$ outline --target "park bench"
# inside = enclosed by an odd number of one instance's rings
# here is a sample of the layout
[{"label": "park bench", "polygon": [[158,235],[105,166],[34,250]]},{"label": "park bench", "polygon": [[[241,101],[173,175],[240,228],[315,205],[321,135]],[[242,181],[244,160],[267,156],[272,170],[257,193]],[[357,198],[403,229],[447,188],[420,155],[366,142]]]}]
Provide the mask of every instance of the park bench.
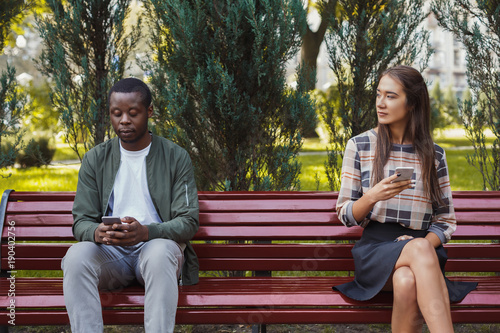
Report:
[{"label": "park bench", "polygon": [[[191,286],[180,286],[179,301],[176,322],[182,324],[255,324],[390,323],[392,298],[390,293],[382,293],[369,302],[353,301],[332,290],[332,286],[352,279],[353,263],[350,251],[355,240],[361,236],[361,228],[346,228],[338,220],[335,212],[336,192],[199,192],[200,210],[200,228],[193,243],[198,256],[202,273],[199,284]],[[71,212],[74,193],[62,192],[16,192],[7,190],[3,195],[0,207],[0,220],[2,224],[0,296],[1,325],[57,325],[69,323],[63,300],[62,278],[42,276],[48,270],[60,270],[60,261],[73,240],[71,229],[72,219]],[[454,242],[446,245],[450,257],[446,267],[451,280],[477,281],[480,285],[461,302],[452,306],[452,315],[454,323],[500,323],[500,217],[500,192],[478,192],[453,192],[458,228],[453,236]],[[112,292],[101,292],[104,324],[143,324],[143,290],[139,285]],[[39,277],[19,277],[21,270],[36,270]]]}]

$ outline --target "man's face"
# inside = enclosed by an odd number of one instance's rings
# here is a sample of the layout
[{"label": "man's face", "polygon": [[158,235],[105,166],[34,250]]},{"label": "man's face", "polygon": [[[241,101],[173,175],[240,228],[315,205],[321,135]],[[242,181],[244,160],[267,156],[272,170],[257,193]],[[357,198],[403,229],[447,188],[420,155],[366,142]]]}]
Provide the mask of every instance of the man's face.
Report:
[{"label": "man's face", "polygon": [[148,132],[148,118],[152,116],[153,111],[152,106],[146,108],[141,102],[141,94],[137,92],[124,93],[120,92],[113,92],[110,97],[109,108],[111,123],[115,132],[122,141],[122,147],[127,150],[136,151],[146,148],[152,140]]}]

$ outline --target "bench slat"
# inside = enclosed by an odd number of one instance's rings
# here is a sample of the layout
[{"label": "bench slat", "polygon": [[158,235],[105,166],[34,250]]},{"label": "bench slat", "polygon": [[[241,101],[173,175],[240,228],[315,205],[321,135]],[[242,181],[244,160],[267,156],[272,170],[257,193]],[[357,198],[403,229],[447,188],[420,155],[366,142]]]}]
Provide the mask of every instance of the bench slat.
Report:
[{"label": "bench slat", "polygon": [[305,211],[309,212],[320,211],[335,211],[335,201],[330,199],[298,200],[294,199],[290,200],[285,199],[281,200],[270,199],[264,200],[253,199],[255,200],[228,200],[220,201],[216,200],[204,201],[203,200],[199,201],[200,210],[206,212],[227,211],[236,212],[245,211],[243,212],[253,211],[257,212],[268,211],[291,211],[296,212]]},{"label": "bench slat", "polygon": [[[198,253],[201,270],[238,270],[251,271],[255,270],[296,271],[300,270],[313,271],[354,270],[351,252],[352,244],[296,244],[194,244],[194,249]],[[454,272],[458,271],[475,272],[500,271],[500,244],[467,244],[447,244],[449,260],[446,269]],[[16,264],[17,269],[33,270],[60,269],[61,260],[72,243],[59,244],[49,243],[18,243],[15,249]],[[2,248],[2,267],[8,267],[8,245],[4,244]],[[483,258],[471,262],[470,257]],[[43,250],[43,257],[39,256]]]},{"label": "bench slat", "polygon": [[[200,271],[308,271],[354,271],[354,263],[352,259],[346,258],[334,258],[309,260],[300,258],[284,258],[280,259],[274,258],[212,258],[207,259],[199,258]],[[449,259],[446,265],[446,272],[500,272],[500,260],[496,259],[477,259],[473,261],[469,259]],[[61,258],[40,257],[38,258],[26,258],[16,259],[15,266],[17,270],[60,270],[61,266]],[[6,257],[2,261],[2,266],[7,267],[8,261]]]},{"label": "bench slat", "polygon": [[[176,324],[183,324],[279,324],[285,322],[291,324],[324,324],[361,323],[386,323],[390,321],[391,315],[391,309],[369,309],[365,308],[347,309],[289,309],[271,308],[267,309],[257,308],[235,309],[192,309],[178,308],[176,316]],[[70,324],[66,311],[29,311],[16,314],[16,325],[51,325]],[[457,308],[452,308],[452,319],[454,323],[469,323],[500,322],[500,310],[496,308],[463,309]],[[128,324],[136,324],[144,320],[144,313],[140,310],[115,310],[103,309],[103,317],[105,325]],[[7,311],[0,311],[0,324],[8,325]]]},{"label": "bench slat", "polygon": [[65,201],[35,201],[31,202],[8,202],[7,207],[7,211],[11,214],[17,214],[30,213],[37,212],[41,214],[58,214],[62,213],[71,214],[73,202]]},{"label": "bench slat", "polygon": [[[199,240],[222,240],[226,239],[241,240],[320,240],[333,240],[337,239],[350,240],[360,239],[362,228],[358,227],[347,228],[343,226],[289,226],[285,228],[276,226],[254,227],[249,226],[225,228],[227,227],[207,227],[201,226],[194,239]],[[484,225],[476,226],[462,225],[453,235],[453,239],[500,239],[500,225]]]},{"label": "bench slat", "polygon": [[[275,277],[271,278],[241,278],[231,282],[232,278],[201,278],[198,286],[180,286],[179,307],[190,306],[196,307],[203,306],[209,307],[240,306],[255,306],[259,307],[274,306],[299,306],[343,306],[347,304],[344,296],[337,292],[332,290],[331,286],[351,280],[353,278],[339,277],[281,278]],[[35,308],[39,307],[58,308],[64,308],[64,301],[62,293],[62,279],[51,279],[44,284],[42,280],[35,283],[34,279],[16,279],[16,308]],[[496,305],[500,296],[499,279],[478,277],[469,279],[478,281],[489,280],[491,285],[486,293],[479,285],[477,290],[473,291],[461,302],[453,305],[458,306],[474,305],[487,307]],[[124,289],[117,293],[109,292],[101,292],[101,299],[104,308],[110,304],[120,307],[143,305],[144,293],[142,287],[133,287]],[[392,303],[391,293],[381,293],[370,301],[362,302],[347,300],[348,304],[355,306],[377,305],[384,306]],[[0,298],[0,307],[8,306],[9,299],[3,294]],[[7,287],[6,283],[1,283],[0,290],[3,291]],[[495,281],[496,288],[491,287]]]},{"label": "bench slat", "polygon": [[15,221],[15,226],[64,226],[71,227],[73,223],[73,216],[70,214],[39,214],[32,213],[28,214],[19,215],[15,214],[10,214],[6,215],[6,221]]},{"label": "bench slat", "polygon": [[[15,235],[16,241],[24,240],[43,241],[47,240],[62,241],[74,241],[75,239],[72,234],[72,230],[66,226],[48,226],[40,228],[24,227],[20,226],[16,226],[15,231]],[[8,232],[6,228],[3,229],[2,239],[7,240]]]},{"label": "bench slat", "polygon": [[17,201],[69,201],[73,202],[75,197],[75,192],[55,191],[42,191],[44,192],[36,191],[26,191],[20,192],[14,191],[9,196],[10,200]]},{"label": "bench slat", "polygon": [[231,225],[264,225],[268,224],[279,225],[309,224],[315,225],[328,224],[326,225],[334,224],[339,225],[342,223],[338,220],[336,212],[328,212],[247,212],[214,213],[200,212],[200,225],[215,225],[219,224],[224,225],[228,224]]},{"label": "bench slat", "polygon": [[[205,226],[219,225],[223,226],[240,225],[238,226],[246,225],[250,226],[255,225],[333,225],[343,226],[339,220],[336,213],[330,212],[319,212],[309,213],[299,212],[295,213],[291,212],[281,212],[277,213],[271,212],[233,213],[206,213],[202,212],[200,215],[200,225]],[[43,214],[30,212],[23,214],[6,214],[6,221],[15,221],[17,226],[26,226],[61,225],[71,226],[73,222],[73,218],[71,213],[63,214]],[[486,212],[479,214],[476,212],[457,212],[456,215],[459,230],[464,225],[496,225],[500,224],[498,217],[500,213],[496,212]]]}]

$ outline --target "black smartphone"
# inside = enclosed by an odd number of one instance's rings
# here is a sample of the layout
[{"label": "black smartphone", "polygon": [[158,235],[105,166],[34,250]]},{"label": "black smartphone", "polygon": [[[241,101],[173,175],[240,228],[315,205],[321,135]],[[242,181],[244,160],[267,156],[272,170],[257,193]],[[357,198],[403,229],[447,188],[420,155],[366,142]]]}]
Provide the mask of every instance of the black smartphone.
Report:
[{"label": "black smartphone", "polygon": [[106,225],[121,224],[121,220],[120,217],[108,216],[103,216],[102,218],[102,222]]}]

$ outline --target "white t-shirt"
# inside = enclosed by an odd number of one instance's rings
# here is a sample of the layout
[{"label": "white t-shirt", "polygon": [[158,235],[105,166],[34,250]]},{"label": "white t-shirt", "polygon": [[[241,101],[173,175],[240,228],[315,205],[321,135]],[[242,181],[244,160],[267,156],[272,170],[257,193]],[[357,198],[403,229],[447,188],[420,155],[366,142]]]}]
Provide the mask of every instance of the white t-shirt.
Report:
[{"label": "white t-shirt", "polygon": [[123,217],[128,216],[133,217],[143,225],[147,225],[151,223],[160,223],[162,222],[153,204],[148,188],[146,169],[146,157],[150,151],[151,145],[139,151],[129,151],[124,149],[120,143],[121,163],[115,179],[114,186],[110,202],[113,216]]}]

